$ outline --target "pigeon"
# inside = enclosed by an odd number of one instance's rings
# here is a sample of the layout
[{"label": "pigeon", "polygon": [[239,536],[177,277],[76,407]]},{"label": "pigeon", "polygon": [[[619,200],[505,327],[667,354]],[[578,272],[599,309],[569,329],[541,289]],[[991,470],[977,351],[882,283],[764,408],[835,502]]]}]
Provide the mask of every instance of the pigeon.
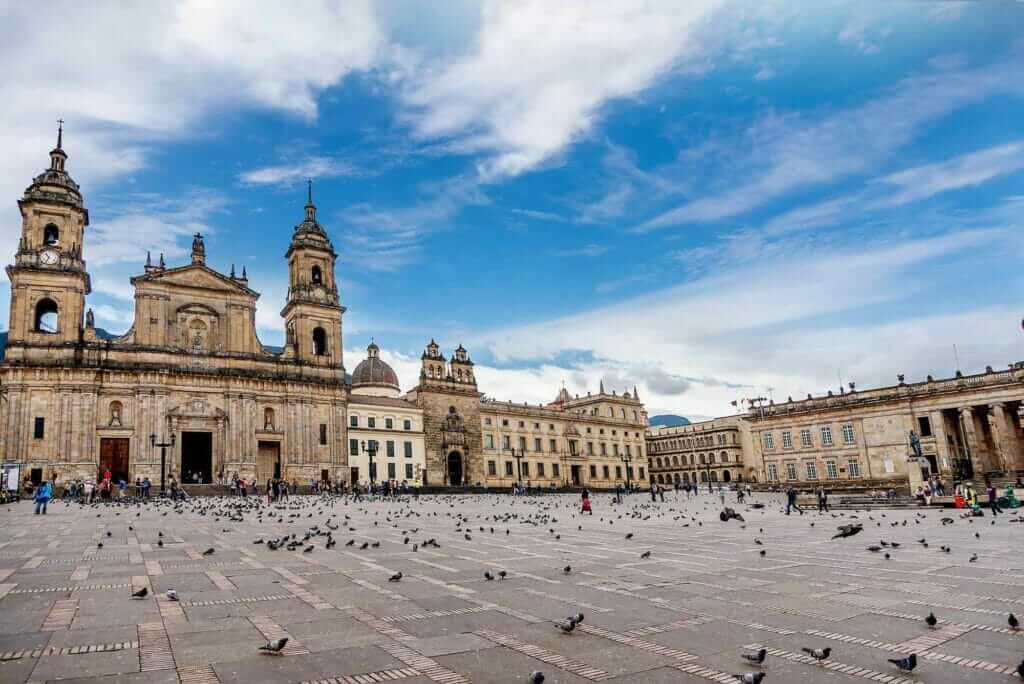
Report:
[{"label": "pigeon", "polygon": [[766,660],[767,651],[765,648],[761,648],[756,654],[746,654],[748,653],[741,654],[742,658],[754,664],[760,665]]},{"label": "pigeon", "polygon": [[103,544],[104,543],[100,542],[96,544],[98,549],[102,549],[103,548]]},{"label": "pigeon", "polygon": [[166,597],[168,601],[175,602],[179,600],[176,590],[172,589],[168,589],[166,592]]},{"label": "pigeon", "polygon": [[583,622],[584,620],[584,614],[580,612],[578,612],[574,615],[573,615],[571,619],[578,625],[578,624]]},{"label": "pigeon", "polygon": [[215,549],[211,547],[204,551],[202,555],[207,556],[211,555],[215,553]]},{"label": "pigeon", "polygon": [[555,626],[565,633],[572,633],[576,627],[576,622],[570,618],[564,622],[555,622]]},{"label": "pigeon", "polygon": [[158,540],[157,546],[162,548],[164,545],[163,540],[162,539]]},{"label": "pigeon", "polygon": [[145,598],[148,594],[148,587],[144,586],[137,591],[132,593],[132,599],[140,599]]},{"label": "pigeon", "polygon": [[831,538],[833,539],[852,537],[863,530],[863,526],[858,523],[853,523],[848,525],[843,525],[838,527],[839,532]]},{"label": "pigeon", "polygon": [[901,659],[889,659],[887,660],[902,671],[911,672],[917,667],[917,657],[915,653],[912,653],[908,656]]},{"label": "pigeon", "polygon": [[640,556],[641,559],[646,559],[650,557],[651,555],[651,551],[644,551]]},{"label": "pigeon", "polygon": [[484,573],[484,577],[486,581],[490,581],[494,579],[494,577],[489,571],[485,571]]},{"label": "pigeon", "polygon": [[926,624],[931,628],[933,628],[937,625],[938,621],[936,617],[933,612],[930,612],[928,616],[925,619]]},{"label": "pigeon", "polygon": [[507,573],[504,569],[498,572],[499,580],[503,580],[507,577]]},{"label": "pigeon", "polygon": [[625,539],[628,540],[632,538],[633,538],[634,534],[631,532],[626,534]]},{"label": "pigeon", "polygon": [[977,561],[978,559],[978,557],[976,553],[975,553],[969,558],[969,562],[973,563]]},{"label": "pigeon", "polygon": [[563,569],[563,573],[566,575],[570,574],[572,570],[571,565],[566,565]]},{"label": "pigeon", "polygon": [[1017,666],[1016,671],[1019,677],[1023,680],[1024,680],[1024,660],[1022,660],[1020,664]]},{"label": "pigeon", "polygon": [[1013,613],[1010,613],[1008,617],[1008,624],[1011,629],[1015,631],[1019,629],[1019,621]]},{"label": "pigeon", "polygon": [[831,652],[831,648],[827,647],[822,649],[815,649],[804,647],[803,646],[802,651],[808,654],[816,660],[820,662],[830,657]]},{"label": "pigeon", "polygon": [[764,557],[766,555],[766,551],[765,549],[761,549],[759,552],[760,556]]},{"label": "pigeon", "polygon": [[266,645],[259,647],[259,650],[274,654],[279,654],[288,642],[288,637],[281,637],[281,638],[269,641]]},{"label": "pigeon", "polygon": [[880,551],[883,547],[876,545],[873,545],[866,547],[867,550],[872,552],[876,552]]},{"label": "pigeon", "polygon": [[107,530],[106,535],[108,538],[112,536],[112,534],[109,530],[108,532]]},{"label": "pigeon", "polygon": [[545,680],[545,675],[539,671],[535,671],[530,674],[529,679],[530,684],[542,684]]},{"label": "pigeon", "polygon": [[734,677],[744,684],[760,684],[767,674],[763,672],[749,672],[751,673],[737,674],[733,674]]},{"label": "pigeon", "polygon": [[403,575],[404,574],[400,571],[390,576],[388,580],[390,582],[398,582],[402,579]]}]

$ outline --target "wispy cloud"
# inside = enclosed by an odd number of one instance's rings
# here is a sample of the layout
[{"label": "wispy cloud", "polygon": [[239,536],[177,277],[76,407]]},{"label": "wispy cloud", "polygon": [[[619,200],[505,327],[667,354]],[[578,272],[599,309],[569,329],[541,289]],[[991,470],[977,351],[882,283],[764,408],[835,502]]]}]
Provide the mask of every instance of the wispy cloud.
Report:
[{"label": "wispy cloud", "polygon": [[181,196],[172,198],[151,194],[120,197],[117,205],[104,212],[90,227],[91,234],[84,253],[91,265],[103,267],[120,262],[143,262],[147,251],[151,251],[154,259],[161,252],[169,259],[186,255],[190,249],[188,240],[196,233],[210,234],[214,231],[209,218],[225,209],[226,199],[220,193],[203,189],[194,189]]},{"label": "wispy cloud", "polygon": [[352,176],[359,175],[360,171],[353,165],[343,160],[328,157],[312,156],[294,162],[262,167],[245,172],[239,175],[240,181],[246,184],[255,185],[290,185],[308,179],[319,179],[343,176]]},{"label": "wispy cloud", "polygon": [[347,228],[341,236],[343,245],[342,258],[360,268],[373,271],[394,271],[415,260],[420,254],[422,239],[429,234],[450,228],[450,219],[467,206],[488,204],[490,200],[474,178],[456,177],[439,182],[426,184],[421,190],[422,198],[413,205],[394,208],[363,204],[350,207],[340,214]]},{"label": "wispy cloud", "polygon": [[701,48],[693,33],[720,3],[713,0],[695,0],[691,2],[575,4],[529,0],[515,3],[486,3],[476,43],[467,54],[433,69],[420,70],[407,81],[403,99],[410,109],[409,118],[419,138],[451,140],[454,149],[487,155],[478,165],[482,177],[491,179],[515,175],[534,168],[558,156],[571,143],[590,132],[605,102],[641,92],[689,58],[696,62]]},{"label": "wispy cloud", "polygon": [[[724,170],[722,182],[728,189],[713,192],[662,213],[642,224],[639,230],[646,231],[684,224],[710,222],[745,214],[773,199],[798,189],[827,183],[854,174],[872,170],[913,139],[926,127],[952,111],[998,93],[1024,93],[1024,62],[1016,56],[978,69],[954,69],[908,78],[882,96],[858,107],[811,116],[800,114],[770,114],[749,128],[737,145],[752,152],[736,162],[736,168]],[[732,180],[738,175],[753,176],[751,181],[736,186]]]},{"label": "wispy cloud", "polygon": [[562,250],[557,250],[552,252],[552,256],[565,257],[586,257],[591,258],[601,256],[609,251],[611,246],[593,243],[590,243],[577,248]]},{"label": "wispy cloud", "polygon": [[908,169],[883,177],[878,181],[896,189],[895,194],[888,195],[878,201],[881,206],[892,206],[905,204],[927,198],[942,193],[979,185],[992,179],[1024,169],[1024,141],[1016,141],[960,156],[944,161]]}]

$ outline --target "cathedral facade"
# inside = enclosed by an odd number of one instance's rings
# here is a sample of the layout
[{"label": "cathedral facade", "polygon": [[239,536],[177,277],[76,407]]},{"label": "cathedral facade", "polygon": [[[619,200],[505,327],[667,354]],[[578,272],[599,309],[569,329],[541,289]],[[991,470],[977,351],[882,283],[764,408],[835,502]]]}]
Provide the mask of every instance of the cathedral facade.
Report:
[{"label": "cathedral facade", "polygon": [[[427,346],[418,385],[402,396],[396,377],[371,344],[367,356],[348,377],[343,359],[341,302],[335,279],[336,254],[310,195],[285,255],[290,276],[286,302],[280,313],[287,337],[283,349],[261,344],[254,319],[259,293],[251,288],[246,272],[223,274],[207,265],[203,236],[194,236],[190,263],[176,266],[148,257],[142,272],[130,280],[134,293],[134,323],[123,336],[101,337],[85,301],[92,287],[83,254],[87,251],[89,215],[80,190],[65,168],[67,157],[59,134],[47,169],[35,177],[18,203],[22,218],[21,236],[13,263],[6,268],[12,289],[7,343],[0,369],[0,457],[34,479],[92,479],[109,470],[117,480],[143,477],[207,483],[236,474],[261,481],[278,476],[293,480],[365,481],[371,469],[375,480],[389,479],[427,485],[511,484],[505,460],[545,462],[535,483],[615,486],[614,469],[641,482],[645,475],[623,471],[628,438],[631,469],[644,462],[642,434],[647,416],[634,392],[573,399],[561,393],[553,404],[534,407],[487,401],[478,390],[472,362],[460,346],[448,361],[433,342]],[[616,437],[615,463],[609,446],[603,467],[590,468],[583,433]],[[525,433],[547,429],[539,452],[531,449],[538,438]],[[369,448],[375,450],[377,464],[362,464]],[[523,434],[504,435],[511,422]]]}]

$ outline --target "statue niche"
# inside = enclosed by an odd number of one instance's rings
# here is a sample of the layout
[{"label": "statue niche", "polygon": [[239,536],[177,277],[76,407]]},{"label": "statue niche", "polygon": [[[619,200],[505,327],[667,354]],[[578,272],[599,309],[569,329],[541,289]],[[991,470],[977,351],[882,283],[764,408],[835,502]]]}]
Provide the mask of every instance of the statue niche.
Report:
[{"label": "statue niche", "polygon": [[192,354],[207,354],[220,351],[221,347],[219,336],[219,316],[215,311],[203,305],[193,304],[179,309],[177,313],[177,347]]}]

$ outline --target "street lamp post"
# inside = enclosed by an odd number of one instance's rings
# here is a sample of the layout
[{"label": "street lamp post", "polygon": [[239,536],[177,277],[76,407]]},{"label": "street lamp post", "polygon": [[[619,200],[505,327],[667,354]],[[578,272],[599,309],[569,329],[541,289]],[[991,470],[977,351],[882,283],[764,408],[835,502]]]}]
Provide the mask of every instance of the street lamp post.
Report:
[{"label": "street lamp post", "polygon": [[506,450],[510,451],[513,458],[516,459],[517,466],[516,468],[517,484],[521,486],[521,460],[523,456],[522,450],[517,451],[515,447],[512,447]]},{"label": "street lamp post", "polygon": [[363,441],[361,444],[362,451],[368,455],[369,461],[369,466],[370,488],[372,494],[375,484],[375,477],[374,458],[378,450],[378,448],[376,440],[369,440],[369,442]]},{"label": "street lamp post", "polygon": [[620,457],[620,460],[625,464],[626,468],[626,484],[627,492],[631,490],[631,473],[632,469],[631,467],[632,455],[625,455]]},{"label": "street lamp post", "polygon": [[162,497],[165,492],[166,449],[168,447],[173,447],[176,442],[176,434],[172,432],[169,442],[163,441],[157,442],[157,437],[154,433],[150,435],[150,441],[153,448],[159,447],[161,451],[160,493]]}]

